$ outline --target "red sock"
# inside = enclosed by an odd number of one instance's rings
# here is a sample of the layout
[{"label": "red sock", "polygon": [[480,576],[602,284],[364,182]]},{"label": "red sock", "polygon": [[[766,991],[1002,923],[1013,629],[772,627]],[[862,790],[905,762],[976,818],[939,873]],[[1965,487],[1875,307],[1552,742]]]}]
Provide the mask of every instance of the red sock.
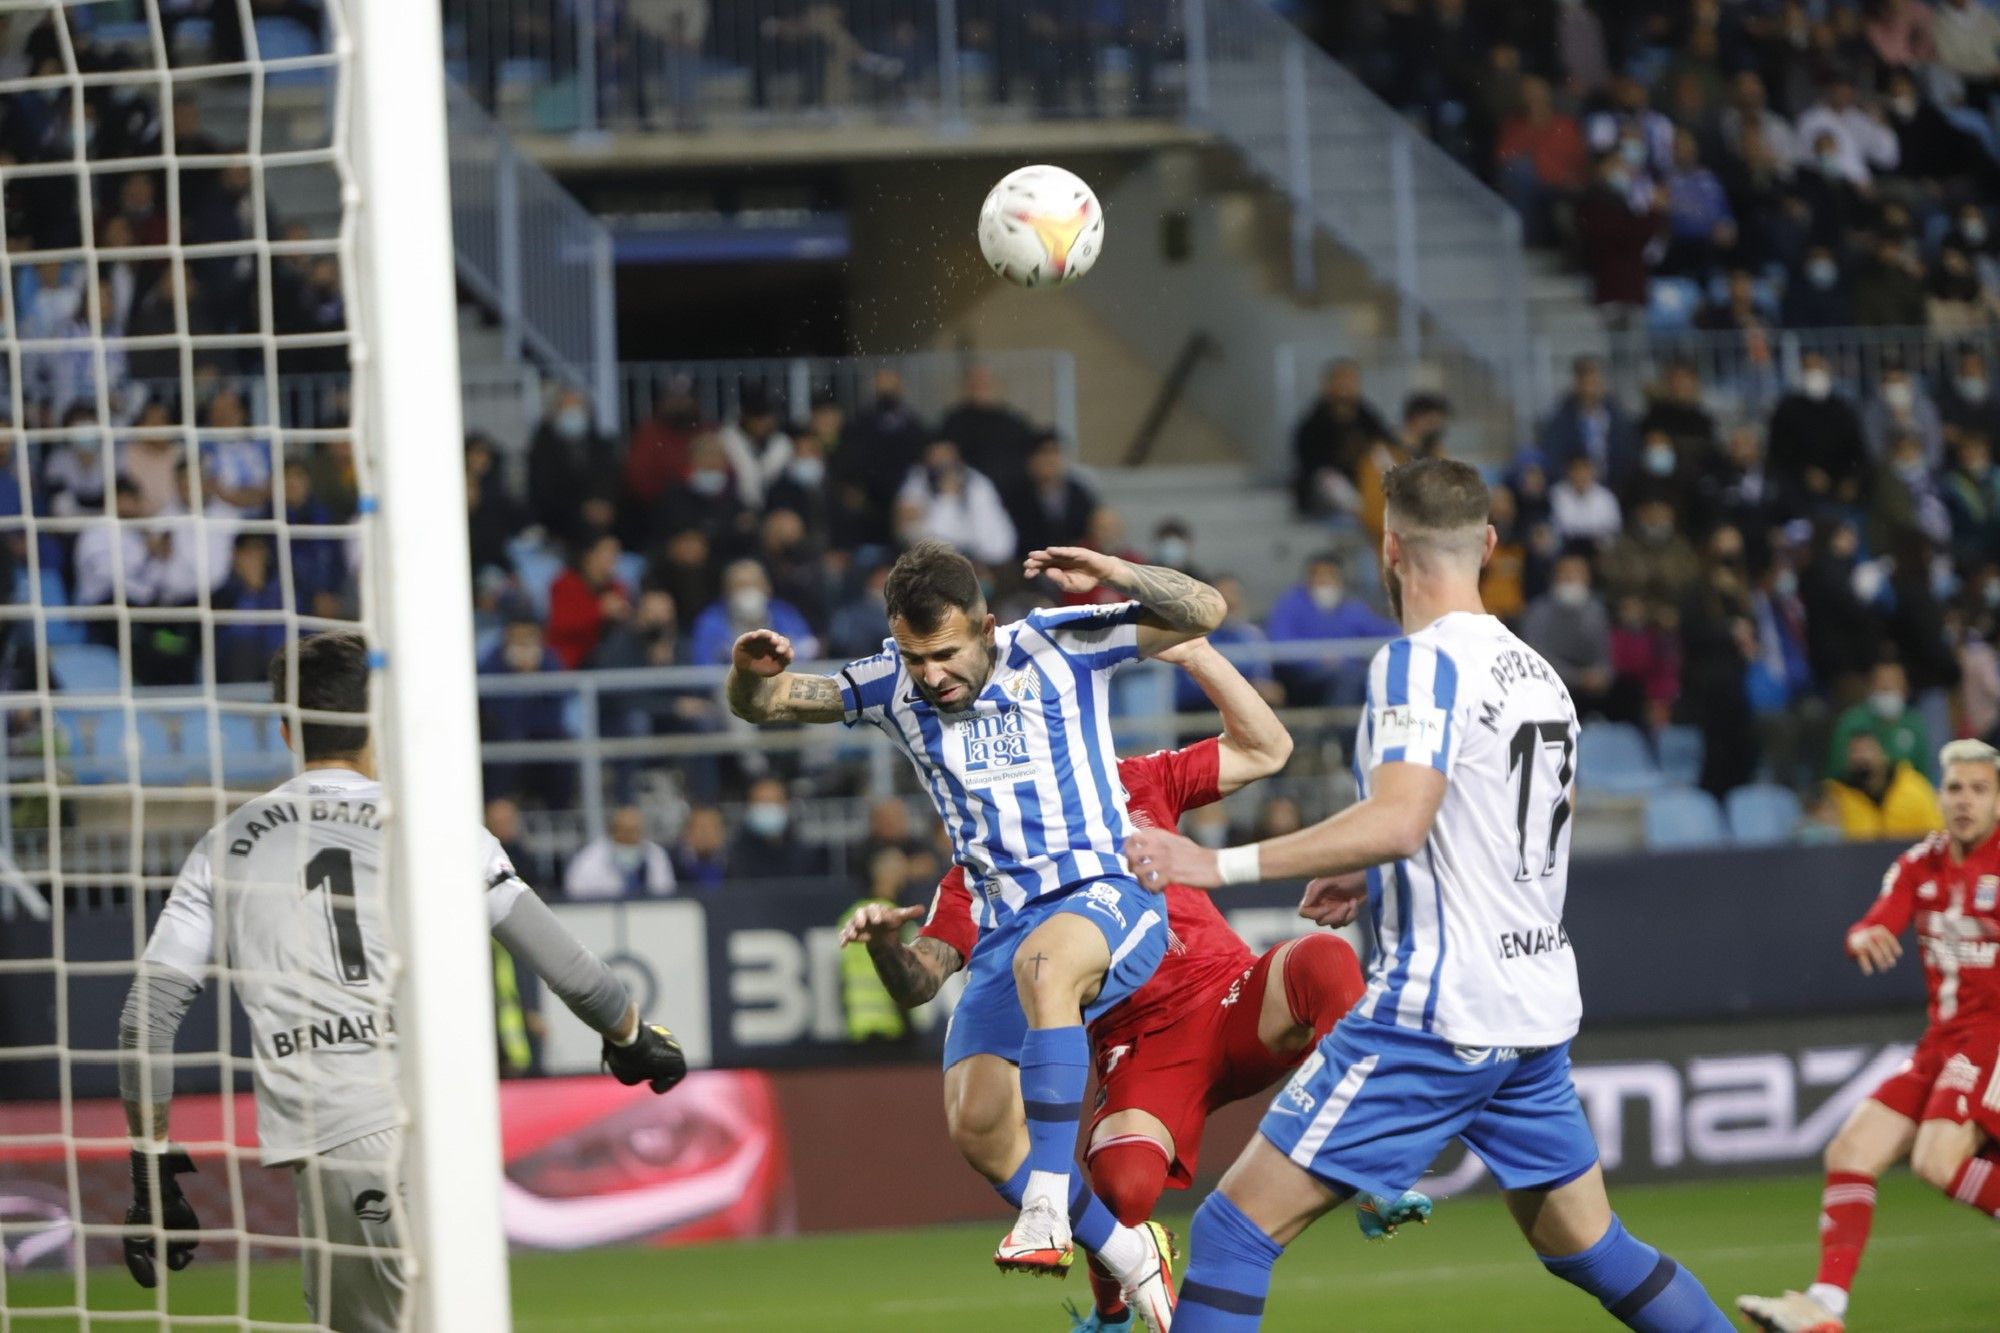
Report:
[{"label": "red sock", "polygon": [[1295,1019],[1312,1027],[1316,1037],[1324,1037],[1363,994],[1365,987],[1357,957],[1346,941],[1329,932],[1317,932],[1298,940],[1285,957],[1283,981],[1287,1003]]},{"label": "red sock", "polygon": [[1849,1172],[1828,1172],[1823,1194],[1820,1221],[1821,1262],[1816,1282],[1846,1290],[1850,1290],[1869,1235],[1877,1194],[1875,1178],[1866,1174]]},{"label": "red sock", "polygon": [[[1122,1225],[1136,1226],[1148,1219],[1164,1188],[1170,1166],[1164,1146],[1152,1138],[1137,1134],[1117,1136],[1092,1146],[1085,1161],[1093,1191]],[[1108,1320],[1122,1317],[1126,1309],[1120,1284],[1093,1258],[1090,1263],[1090,1276],[1096,1310]]]},{"label": "red sock", "polygon": [[2000,1161],[1990,1154],[1981,1154],[1968,1159],[1951,1179],[1947,1191],[1951,1198],[1966,1204],[1987,1215],[2000,1218]]}]

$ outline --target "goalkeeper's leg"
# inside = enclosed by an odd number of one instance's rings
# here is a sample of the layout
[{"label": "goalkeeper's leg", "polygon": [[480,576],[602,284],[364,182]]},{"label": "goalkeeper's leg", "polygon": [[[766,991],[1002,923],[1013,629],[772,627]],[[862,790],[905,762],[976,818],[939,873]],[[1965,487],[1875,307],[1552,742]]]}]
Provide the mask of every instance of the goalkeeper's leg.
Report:
[{"label": "goalkeeper's leg", "polygon": [[399,1333],[407,1287],[402,1258],[403,1194],[400,1181],[401,1132],[393,1129],[361,1137],[295,1164],[300,1234],[307,1243],[302,1254],[305,1297],[310,1317],[336,1333]]}]

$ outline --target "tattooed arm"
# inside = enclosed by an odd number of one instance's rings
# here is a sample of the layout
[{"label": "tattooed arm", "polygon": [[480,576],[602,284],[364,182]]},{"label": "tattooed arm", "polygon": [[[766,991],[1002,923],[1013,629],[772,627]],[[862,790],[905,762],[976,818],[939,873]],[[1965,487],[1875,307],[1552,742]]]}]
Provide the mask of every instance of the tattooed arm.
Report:
[{"label": "tattooed arm", "polygon": [[1138,626],[1140,656],[1147,657],[1210,632],[1222,625],[1226,611],[1222,596],[1211,586],[1184,573],[1160,566],[1138,565],[1110,555],[1081,548],[1059,547],[1032,552],[1025,562],[1024,573],[1028,578],[1046,577],[1065,593],[1082,594],[1101,584],[1140,603],[1146,613]]},{"label": "tattooed arm", "polygon": [[794,722],[822,723],[843,721],[845,715],[839,683],[832,677],[797,674],[786,670],[795,658],[790,640],[770,630],[757,630],[741,636],[735,644],[726,690],[729,707],[736,716],[757,724]]},{"label": "tattooed arm", "polygon": [[842,929],[841,944],[863,942],[877,974],[893,1000],[904,1009],[916,1009],[934,998],[944,981],[963,967],[963,959],[956,949],[935,938],[920,936],[907,946],[899,939],[902,926],[923,917],[926,908],[919,906],[898,908],[886,903],[872,902],[860,906]]}]

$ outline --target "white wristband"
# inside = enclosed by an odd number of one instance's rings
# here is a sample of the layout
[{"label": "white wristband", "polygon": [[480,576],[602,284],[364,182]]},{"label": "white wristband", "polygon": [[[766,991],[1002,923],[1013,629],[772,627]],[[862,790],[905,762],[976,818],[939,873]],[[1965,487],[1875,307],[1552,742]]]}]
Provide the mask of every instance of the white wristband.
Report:
[{"label": "white wristband", "polygon": [[1221,849],[1217,852],[1217,869],[1223,884],[1228,885],[1259,882],[1262,878],[1260,844],[1251,844]]}]

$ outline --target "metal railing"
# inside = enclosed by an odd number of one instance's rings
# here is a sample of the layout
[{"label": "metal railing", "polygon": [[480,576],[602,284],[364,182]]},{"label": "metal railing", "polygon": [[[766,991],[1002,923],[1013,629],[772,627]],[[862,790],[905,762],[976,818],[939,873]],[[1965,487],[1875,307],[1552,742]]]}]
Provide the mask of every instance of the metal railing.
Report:
[{"label": "metal railing", "polygon": [[1366,396],[1393,430],[1404,398],[1415,391],[1441,392],[1450,400],[1454,415],[1453,450],[1481,462],[1502,463],[1538,438],[1540,425],[1569,392],[1575,359],[1588,355],[1603,365],[1613,397],[1637,413],[1675,364],[1691,365],[1701,380],[1703,403],[1727,423],[1766,415],[1798,380],[1801,359],[1810,352],[1824,355],[1842,392],[1861,400],[1872,398],[1887,366],[1907,368],[1935,396],[1954,373],[1959,351],[1976,347],[1990,366],[2000,365],[2000,328],[1943,335],[1924,328],[1847,327],[1739,332],[1634,330],[1537,337],[1530,342],[1532,373],[1523,383],[1503,383],[1490,376],[1484,361],[1452,345],[1427,339],[1413,356],[1391,339],[1282,343],[1274,354],[1271,383],[1282,421],[1293,424],[1310,409],[1326,363],[1344,358],[1358,364]]},{"label": "metal railing", "polygon": [[962,384],[966,371],[975,364],[993,371],[1004,402],[1035,424],[1053,426],[1072,447],[1077,433],[1077,390],[1074,358],[1068,351],[1035,349],[980,352],[916,352],[885,356],[802,357],[670,362],[626,362],[619,367],[622,420],[630,427],[650,414],[656,401],[677,384],[691,392],[704,421],[734,420],[746,389],[760,390],[793,421],[803,420],[813,395],[828,393],[849,412],[872,401],[874,376],[881,370],[896,370],[902,381],[904,399],[913,411],[935,422],[963,398]]},{"label": "metal railing", "polygon": [[1184,61],[1178,4],[1149,0],[1112,22],[1095,0],[857,0],[783,5],[751,0],[445,0],[448,54],[457,77],[513,128],[539,133],[572,133],[824,120],[939,125],[1069,114],[1119,117],[1174,116],[1181,110]]},{"label": "metal railing", "polygon": [[448,95],[452,213],[458,275],[462,283],[498,314],[502,359],[510,363],[530,357],[592,393],[600,419],[611,420],[616,412],[616,347],[612,244],[609,230],[511,142],[507,134],[465,89],[453,84]]}]

